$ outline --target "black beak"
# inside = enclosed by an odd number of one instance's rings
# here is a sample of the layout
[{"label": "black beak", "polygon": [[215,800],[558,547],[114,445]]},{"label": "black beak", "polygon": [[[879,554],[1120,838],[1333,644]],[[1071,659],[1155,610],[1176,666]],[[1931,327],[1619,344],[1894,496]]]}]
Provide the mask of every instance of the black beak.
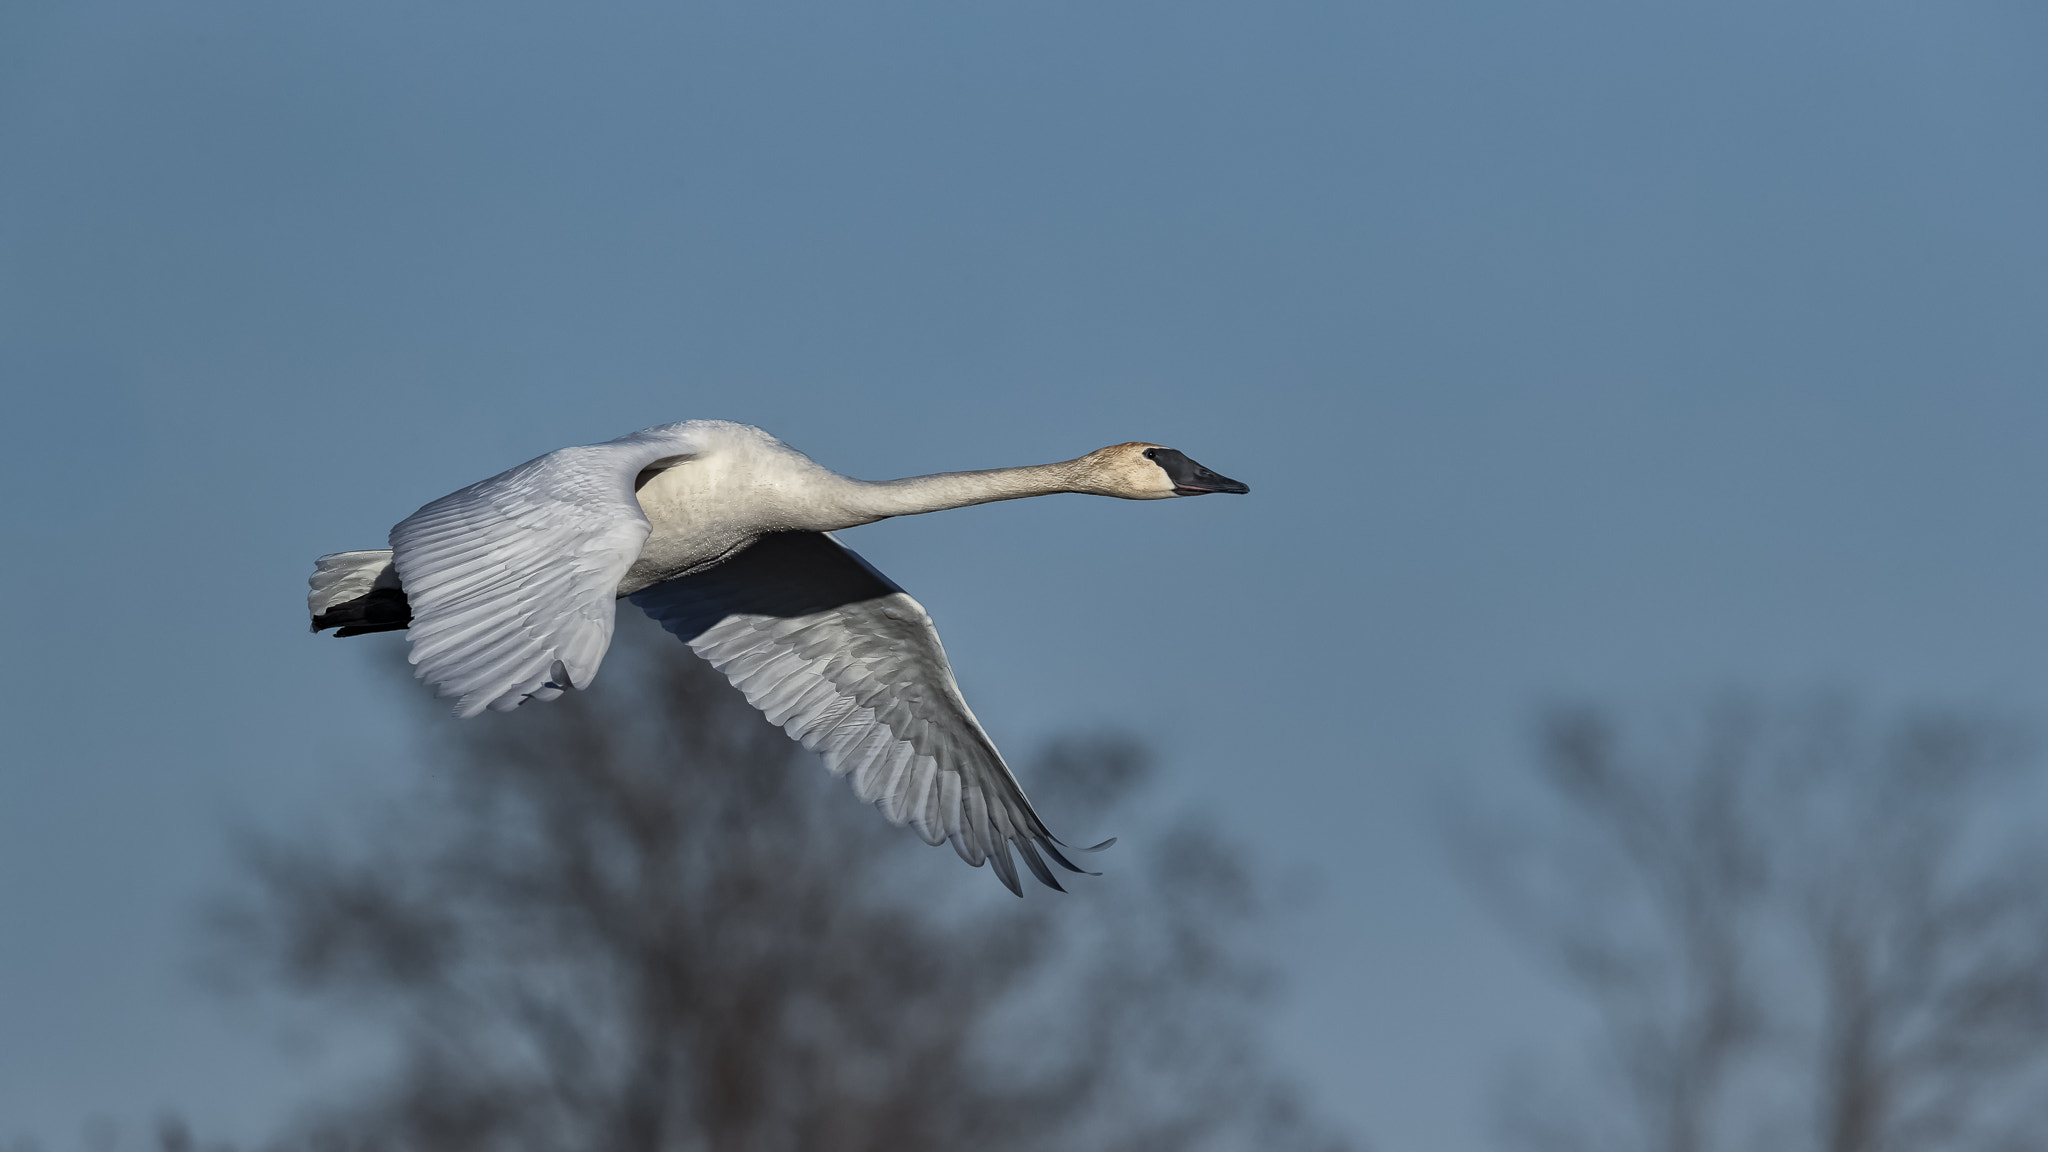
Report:
[{"label": "black beak", "polygon": [[1220,475],[1193,461],[1177,450],[1160,448],[1149,450],[1145,454],[1164,469],[1173,483],[1176,494],[1186,496],[1214,493],[1247,494],[1250,490],[1247,485]]}]

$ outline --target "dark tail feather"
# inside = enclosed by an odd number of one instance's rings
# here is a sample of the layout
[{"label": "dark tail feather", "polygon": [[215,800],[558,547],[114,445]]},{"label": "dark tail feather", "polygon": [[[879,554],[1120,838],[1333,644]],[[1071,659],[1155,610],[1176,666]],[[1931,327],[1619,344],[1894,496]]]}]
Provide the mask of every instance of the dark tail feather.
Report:
[{"label": "dark tail feather", "polygon": [[376,588],[357,598],[333,605],[312,618],[312,630],[317,633],[329,628],[337,628],[335,636],[339,637],[406,629],[411,621],[410,605],[402,588]]}]

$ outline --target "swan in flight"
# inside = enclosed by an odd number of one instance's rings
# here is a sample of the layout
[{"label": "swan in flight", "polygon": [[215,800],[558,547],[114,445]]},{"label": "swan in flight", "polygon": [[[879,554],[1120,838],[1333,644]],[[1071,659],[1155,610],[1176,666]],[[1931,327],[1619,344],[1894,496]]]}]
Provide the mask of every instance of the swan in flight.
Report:
[{"label": "swan in flight", "polygon": [[559,449],[429,503],[391,529],[388,548],[319,557],[308,596],[314,632],[335,627],[337,637],[407,628],[415,675],[456,701],[461,718],[550,699],[590,683],[611,641],[616,599],[628,598],[720,670],[760,709],[897,825],[909,824],[929,845],[948,840],[970,866],[989,861],[1008,889],[1022,895],[1011,847],[1043,884],[1060,889],[1043,856],[1076,873],[959,692],[935,629],[923,606],[829,533],[893,517],[1052,493],[1079,493],[1142,500],[1249,491],[1170,448],[1147,443],[1121,443],[1058,463],[867,482],[838,475],[755,427],[720,421],[689,421],[646,429],[600,444]]}]

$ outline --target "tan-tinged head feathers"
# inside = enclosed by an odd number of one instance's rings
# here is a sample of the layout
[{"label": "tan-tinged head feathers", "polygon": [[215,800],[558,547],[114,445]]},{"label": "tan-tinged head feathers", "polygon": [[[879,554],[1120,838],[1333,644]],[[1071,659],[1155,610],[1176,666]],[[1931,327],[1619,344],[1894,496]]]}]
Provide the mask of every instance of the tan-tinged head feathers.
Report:
[{"label": "tan-tinged head feathers", "polygon": [[1071,462],[1077,490],[1117,498],[1147,500],[1215,493],[1247,493],[1248,486],[1210,471],[1174,449],[1147,442],[1127,442],[1101,448]]}]

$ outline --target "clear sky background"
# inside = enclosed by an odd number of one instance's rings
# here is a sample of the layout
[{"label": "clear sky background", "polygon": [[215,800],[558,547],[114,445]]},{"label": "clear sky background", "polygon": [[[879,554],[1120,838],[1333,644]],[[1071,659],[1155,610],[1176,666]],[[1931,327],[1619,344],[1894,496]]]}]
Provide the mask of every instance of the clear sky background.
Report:
[{"label": "clear sky background", "polygon": [[0,662],[0,1133],[66,1145],[92,1115],[136,1123],[178,1107],[208,1132],[253,1137],[335,1073],[192,986],[193,903],[228,875],[224,827],[309,820],[387,784],[406,729],[370,650],[304,634],[304,577],[316,553],[371,546],[419,503],[551,448],[694,416],[757,422],[834,469],[867,478],[1058,459],[1125,438],[1171,443],[1255,492],[1152,506],[1065,496],[877,525],[847,539],[934,611],[977,711],[1013,750],[1071,727],[1125,726],[1164,750],[1176,797],[1210,805],[1271,865],[1319,875],[1320,898],[1271,940],[1294,990],[1274,1037],[1328,1108],[1387,1152],[1477,1152],[1501,1068],[1583,1052],[1583,1019],[1468,898],[1447,866],[1433,811],[1449,779],[1486,793],[1516,787],[1532,708],[1558,697],[1677,709],[1729,687],[1962,703],[2039,717],[2048,683],[2048,10],[2029,0],[987,2],[337,3],[14,0],[0,6],[0,522],[6,659]]}]

